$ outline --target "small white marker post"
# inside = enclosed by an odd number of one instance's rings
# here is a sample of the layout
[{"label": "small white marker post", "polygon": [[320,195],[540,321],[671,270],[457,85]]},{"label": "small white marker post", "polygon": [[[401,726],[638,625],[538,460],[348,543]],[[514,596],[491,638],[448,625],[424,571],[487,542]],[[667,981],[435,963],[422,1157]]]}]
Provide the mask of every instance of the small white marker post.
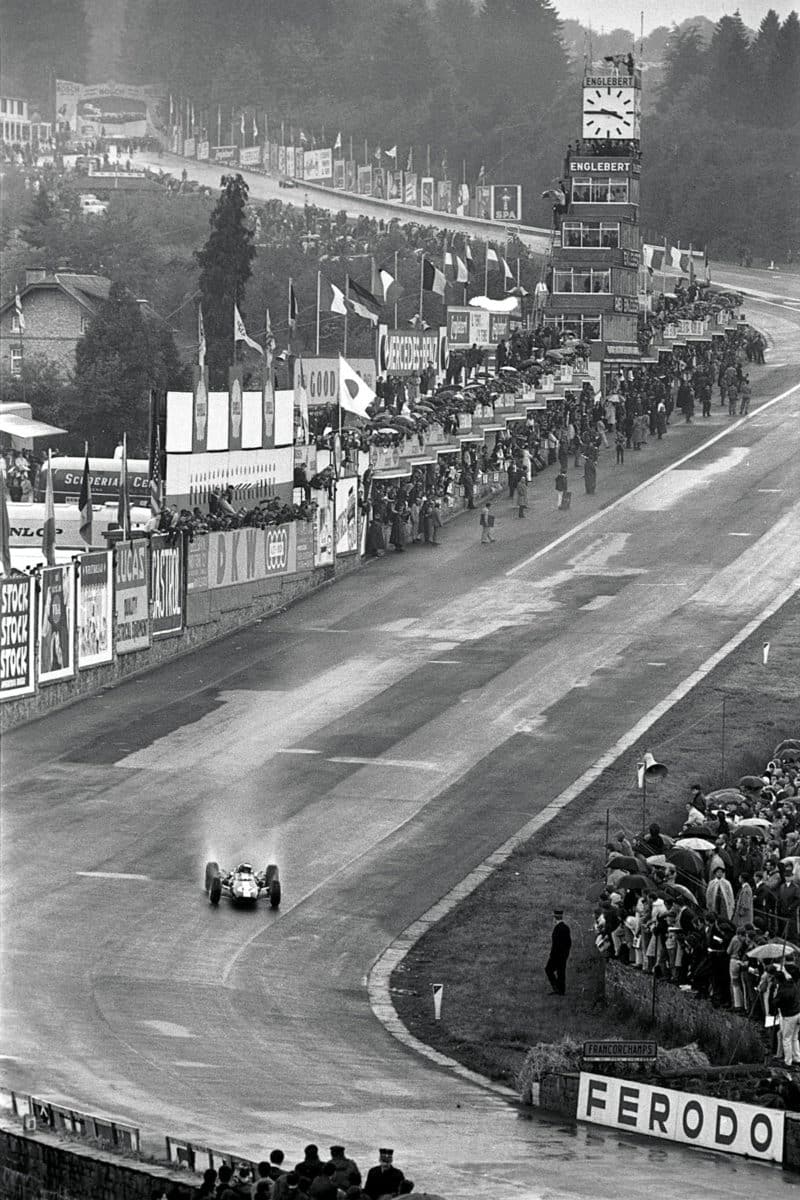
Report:
[{"label": "small white marker post", "polygon": [[443,984],[439,983],[434,983],[432,987],[434,1007],[434,1016],[437,1021],[441,1019],[441,1013],[443,989]]},{"label": "small white marker post", "polygon": [[768,659],[770,650],[770,641],[764,641],[762,647],[762,656],[763,664],[765,667],[768,663]]}]

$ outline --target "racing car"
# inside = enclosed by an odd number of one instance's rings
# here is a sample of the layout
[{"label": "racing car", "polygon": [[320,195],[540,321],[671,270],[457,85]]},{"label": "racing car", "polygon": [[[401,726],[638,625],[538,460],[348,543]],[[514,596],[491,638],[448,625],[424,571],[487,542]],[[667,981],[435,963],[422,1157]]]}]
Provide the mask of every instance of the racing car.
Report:
[{"label": "racing car", "polygon": [[271,907],[277,910],[281,900],[281,888],[278,866],[270,863],[262,873],[257,873],[249,863],[243,862],[230,871],[222,871],[218,863],[214,861],[207,863],[205,871],[205,889],[211,906],[217,906],[224,895],[233,903],[254,905],[262,898],[268,898]]}]

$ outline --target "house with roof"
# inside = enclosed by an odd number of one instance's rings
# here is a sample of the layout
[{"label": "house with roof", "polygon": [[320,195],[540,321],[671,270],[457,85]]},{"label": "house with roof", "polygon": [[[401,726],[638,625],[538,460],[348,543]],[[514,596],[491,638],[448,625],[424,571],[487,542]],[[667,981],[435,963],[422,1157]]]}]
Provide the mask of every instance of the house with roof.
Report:
[{"label": "house with roof", "polygon": [[105,277],[62,270],[53,272],[42,268],[28,268],[25,274],[25,284],[19,291],[22,313],[21,322],[13,297],[0,307],[0,381],[20,375],[24,358],[42,357],[54,364],[66,379],[75,366],[76,344],[86,331],[87,325],[109,294],[111,283]]}]

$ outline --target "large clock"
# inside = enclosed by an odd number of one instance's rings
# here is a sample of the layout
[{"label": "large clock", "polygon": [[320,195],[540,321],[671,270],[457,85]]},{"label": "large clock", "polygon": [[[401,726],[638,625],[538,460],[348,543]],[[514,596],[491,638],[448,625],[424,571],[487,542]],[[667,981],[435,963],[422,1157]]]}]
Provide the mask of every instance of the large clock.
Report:
[{"label": "large clock", "polygon": [[639,91],[632,87],[617,87],[613,86],[588,86],[583,88],[583,109],[582,138],[587,139],[605,140],[618,139],[631,140],[639,138]]}]

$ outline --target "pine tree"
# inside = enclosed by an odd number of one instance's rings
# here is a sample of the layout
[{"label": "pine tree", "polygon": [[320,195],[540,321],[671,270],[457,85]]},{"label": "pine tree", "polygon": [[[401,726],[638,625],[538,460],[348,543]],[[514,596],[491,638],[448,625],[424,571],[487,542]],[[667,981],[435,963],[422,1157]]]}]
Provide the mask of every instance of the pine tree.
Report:
[{"label": "pine tree", "polygon": [[235,303],[241,311],[247,282],[252,272],[252,262],[256,254],[253,231],[245,210],[250,190],[241,175],[223,176],[221,195],[210,218],[211,232],[202,250],[195,253],[201,270],[199,282],[207,342],[207,363],[212,387],[224,386],[227,381],[227,370],[232,361],[233,309]]},{"label": "pine tree", "polygon": [[[783,125],[787,126],[800,124],[800,20],[796,11],[792,11],[788,16],[780,29],[776,49],[775,90],[772,111],[777,111]],[[795,198],[799,191],[795,186]]]},{"label": "pine tree", "polygon": [[691,25],[682,30],[674,29],[667,45],[664,60],[664,73],[659,95],[658,104],[660,109],[665,109],[684,94],[687,87],[703,74],[707,55],[697,26]]},{"label": "pine tree", "polygon": [[719,117],[736,121],[749,118],[752,107],[751,94],[749,41],[747,32],[738,10],[732,17],[724,16],[716,26],[708,53],[709,104],[712,112]]}]

